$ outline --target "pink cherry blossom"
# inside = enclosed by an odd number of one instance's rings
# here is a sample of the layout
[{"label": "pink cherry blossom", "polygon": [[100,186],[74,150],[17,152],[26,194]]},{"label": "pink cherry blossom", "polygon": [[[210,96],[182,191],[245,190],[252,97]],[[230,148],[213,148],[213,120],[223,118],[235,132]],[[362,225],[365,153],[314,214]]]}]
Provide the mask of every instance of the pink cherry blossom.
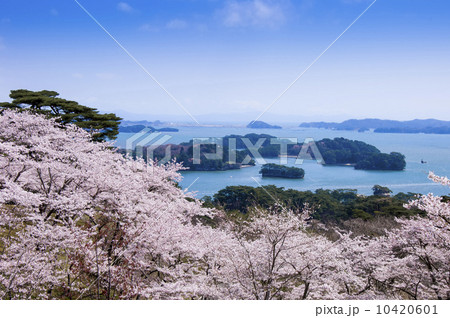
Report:
[{"label": "pink cherry blossom", "polygon": [[[203,208],[200,202],[176,186],[181,177],[178,171],[183,167],[173,162],[163,166],[123,157],[109,143],[94,143],[87,132],[75,126],[63,126],[43,116],[4,110],[0,115],[0,299],[331,299],[450,299],[450,212],[449,203],[430,194],[409,203],[406,207],[416,207],[426,212],[426,216],[396,220],[399,226],[380,237],[355,237],[338,229],[339,238],[332,241],[310,226],[310,210],[307,206],[301,211],[286,211],[278,206],[272,211],[255,210],[247,221],[233,221],[222,211]],[[448,186],[448,179],[429,173],[432,180]]]}]

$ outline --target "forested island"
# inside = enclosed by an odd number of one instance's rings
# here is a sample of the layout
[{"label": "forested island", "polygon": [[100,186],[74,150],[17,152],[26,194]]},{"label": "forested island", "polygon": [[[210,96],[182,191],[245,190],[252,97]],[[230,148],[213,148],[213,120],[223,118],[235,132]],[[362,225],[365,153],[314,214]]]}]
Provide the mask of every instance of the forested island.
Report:
[{"label": "forested island", "polygon": [[[193,159],[194,147],[193,140],[177,145],[162,145],[153,151],[154,159],[160,160],[166,156],[167,147],[169,147],[171,156],[190,170],[201,171],[212,171],[236,169],[249,165],[255,165],[255,154],[248,149],[258,143],[257,151],[263,158],[276,158],[282,155],[280,143],[286,143],[287,155],[294,157],[299,156],[304,143],[288,144],[289,140],[265,134],[246,134],[245,136],[239,135],[228,135],[215,142],[221,142],[222,158],[214,159],[206,158],[210,154],[215,154],[217,150],[216,144],[208,144],[194,145],[200,148],[200,163],[195,163]],[[363,142],[341,138],[330,139],[326,138],[316,142],[317,147],[326,165],[347,165],[359,170],[384,170],[401,171],[406,167],[405,156],[397,152],[383,153],[376,147]],[[307,154],[313,159],[318,159],[309,146]]]},{"label": "forested island", "polygon": [[[171,157],[188,169],[192,171],[221,171],[239,169],[243,167],[255,165],[254,155],[248,149],[248,144],[253,145],[257,143],[260,138],[264,139],[263,145],[258,149],[262,157],[270,158],[278,156],[279,152],[279,145],[278,152],[274,155],[267,155],[264,149],[277,145],[271,145],[270,140],[277,137],[266,134],[258,134],[253,133],[244,135],[228,135],[222,138],[216,139],[212,138],[210,142],[217,142],[222,152],[222,158],[216,159],[208,159],[207,155],[216,153],[217,149],[216,144],[207,144],[195,145],[195,147],[200,147],[200,162],[195,164],[193,159],[194,153],[194,140],[176,145],[172,144],[161,145],[152,152],[155,160],[160,160],[166,156],[166,151],[170,151]],[[144,153],[147,147],[143,147]],[[122,148],[121,152],[126,152]],[[168,148],[171,150],[166,150]]]},{"label": "forested island", "polygon": [[[404,154],[393,152],[389,154],[383,153],[376,147],[360,141],[347,139],[342,137],[332,139],[326,138],[316,142],[317,147],[324,160],[326,165],[347,165],[359,170],[393,170],[397,171],[405,169],[406,164]],[[281,156],[281,149],[280,144],[273,144],[270,140],[277,140],[278,143],[286,142],[287,155],[297,157],[302,149],[303,143],[291,144],[288,140],[265,134],[248,134],[244,136],[232,135],[224,137],[224,144],[227,145],[229,138],[237,138],[237,149],[246,147],[241,138],[247,138],[254,145],[258,140],[265,139],[258,150],[263,158],[275,158]],[[313,159],[317,159],[309,147],[307,152]]]},{"label": "forested island", "polygon": [[273,177],[293,179],[300,179],[304,178],[305,173],[304,169],[299,168],[295,167],[288,167],[283,165],[279,165],[271,163],[267,164],[264,164],[261,169],[259,173],[262,174],[262,177]]},{"label": "forested island", "polygon": [[[217,150],[216,145],[212,144],[208,144],[194,145],[192,140],[189,142],[177,145],[171,144],[161,146],[155,149],[153,154],[155,160],[160,160],[166,156],[166,152],[170,150],[171,158],[176,160],[176,162],[180,163],[186,168],[191,171],[221,171],[239,169],[245,166],[254,166],[255,162],[251,157],[248,151],[244,150],[237,150],[232,153],[230,153],[228,146],[222,146],[222,157],[218,159],[211,159],[206,156],[210,154],[215,154]],[[200,162],[196,163],[194,160],[194,147],[200,147]],[[230,158],[230,154],[235,156],[235,158]]]},{"label": "forested island", "polygon": [[337,138],[331,139],[325,138],[316,143],[319,150],[326,164],[333,165],[351,165],[358,170],[390,170],[399,171],[403,170],[406,166],[405,156],[399,152],[383,153],[376,147],[360,141],[349,140],[344,138]]},{"label": "forested island", "polygon": [[308,128],[321,128],[339,130],[355,130],[360,132],[372,130],[377,133],[414,133],[437,134],[450,134],[450,121],[446,121],[431,119],[420,120],[418,119],[407,121],[384,120],[378,119],[363,119],[359,120],[355,119],[351,119],[340,123],[330,122],[312,122],[299,124],[299,127]]},{"label": "forested island", "polygon": [[275,125],[271,125],[265,122],[261,121],[251,121],[247,126],[247,128],[262,129],[280,129],[283,127]]}]

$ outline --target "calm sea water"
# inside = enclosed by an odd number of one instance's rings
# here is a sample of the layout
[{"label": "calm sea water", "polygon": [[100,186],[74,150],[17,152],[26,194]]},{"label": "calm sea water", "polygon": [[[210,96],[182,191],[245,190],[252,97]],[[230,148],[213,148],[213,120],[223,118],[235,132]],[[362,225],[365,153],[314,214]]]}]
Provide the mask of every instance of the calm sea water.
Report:
[{"label": "calm sea water", "polygon": [[[329,138],[342,137],[354,140],[359,140],[374,145],[382,151],[388,153],[394,151],[403,153],[406,157],[407,165],[405,171],[366,171],[356,170],[351,167],[337,166],[323,166],[313,161],[305,160],[301,166],[305,171],[305,179],[295,180],[276,178],[263,178],[259,175],[260,165],[238,170],[206,172],[200,172],[188,171],[182,172],[183,178],[181,186],[195,192],[198,198],[208,195],[212,195],[219,190],[232,185],[242,185],[255,186],[272,184],[281,187],[299,190],[334,189],[357,189],[360,194],[371,194],[373,185],[377,184],[389,187],[394,193],[403,192],[432,193],[439,195],[446,195],[450,193],[448,187],[437,185],[427,179],[428,170],[440,175],[450,176],[450,135],[414,134],[383,134],[370,132],[338,131],[308,128],[298,128],[275,130],[233,128],[182,127],[178,133],[161,133],[172,137],[167,143],[175,143],[186,142],[193,138],[206,137],[221,137],[231,134],[264,133],[279,137],[298,138],[299,143],[309,136],[317,141],[323,138]],[[121,133],[115,144],[120,147],[125,147],[126,140],[134,134]],[[293,166],[296,159],[289,158],[288,165]],[[279,163],[279,159],[266,159],[267,162]],[[422,165],[421,160],[427,161]]]}]

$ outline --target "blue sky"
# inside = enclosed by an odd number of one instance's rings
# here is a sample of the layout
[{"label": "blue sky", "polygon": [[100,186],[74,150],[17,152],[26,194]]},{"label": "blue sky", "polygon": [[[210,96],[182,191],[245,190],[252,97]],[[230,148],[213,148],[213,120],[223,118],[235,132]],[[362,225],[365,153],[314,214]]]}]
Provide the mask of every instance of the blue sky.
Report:
[{"label": "blue sky", "polygon": [[[258,115],[334,40],[373,2],[364,0],[255,0],[233,1],[197,0],[138,0],[118,1],[78,0],[174,97],[200,121],[249,121]],[[370,117],[397,119],[430,118],[450,119],[450,0],[378,0],[261,119],[269,122],[280,121],[340,120]],[[140,68],[133,61],[73,0],[1,0],[0,5],[0,101],[7,101],[10,89],[25,88],[33,90],[49,89],[59,91],[61,96],[104,111],[112,111],[131,119],[169,119],[190,121],[189,116]]]}]

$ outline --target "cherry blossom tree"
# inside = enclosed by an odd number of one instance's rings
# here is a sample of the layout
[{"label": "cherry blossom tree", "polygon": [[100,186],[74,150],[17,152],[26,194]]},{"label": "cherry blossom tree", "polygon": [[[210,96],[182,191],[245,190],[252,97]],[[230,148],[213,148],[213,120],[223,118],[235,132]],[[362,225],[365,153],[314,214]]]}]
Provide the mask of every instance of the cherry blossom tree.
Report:
[{"label": "cherry blossom tree", "polygon": [[34,115],[4,111],[0,119],[0,298],[97,298],[101,299],[122,298],[143,298],[197,297],[198,289],[194,273],[202,260],[205,243],[201,238],[212,239],[209,228],[191,223],[194,215],[207,215],[209,211],[200,207],[199,202],[185,200],[186,194],[173,184],[181,177],[176,171],[182,168],[176,164],[161,166],[130,160],[112,150],[110,143],[90,143],[90,135],[73,125],[61,126],[55,121]]},{"label": "cherry blossom tree", "polygon": [[222,250],[222,262],[216,273],[218,285],[224,292],[224,298],[239,299],[339,299],[354,298],[353,291],[362,289],[365,281],[355,275],[348,260],[342,256],[342,242],[346,241],[348,237],[343,236],[340,240],[333,242],[321,235],[312,232],[307,222],[310,212],[307,208],[299,213],[287,210],[272,212],[256,210],[250,220],[237,225],[233,222],[230,227],[230,235],[235,239],[233,244],[226,245]]},{"label": "cherry blossom tree", "polygon": [[[310,226],[309,209],[290,211],[277,207],[270,211],[255,211],[247,221],[231,222],[225,212],[202,208],[201,203],[174,185],[180,178],[181,166],[173,162],[163,166],[123,157],[107,142],[92,142],[89,133],[73,125],[62,126],[55,120],[36,115],[5,110],[0,115],[0,299],[385,299],[389,298],[434,299],[450,298],[450,252],[449,203],[432,195],[423,196],[407,205],[425,211],[428,216],[397,220],[398,227],[379,237],[357,237],[337,230],[339,238],[332,241]],[[448,186],[449,179],[429,174],[432,180]],[[205,220],[214,220],[214,226],[210,226]]]},{"label": "cherry blossom tree", "polygon": [[[397,219],[401,227],[387,234],[387,240],[391,242],[391,246],[401,267],[399,275],[394,278],[394,287],[414,299],[450,299],[450,204],[440,197],[429,194],[421,197],[407,205],[407,207],[415,207],[426,212],[427,216],[423,218],[417,217],[409,219]],[[430,172],[429,178],[436,182],[449,186],[450,182],[448,178],[439,177]]]},{"label": "cherry blossom tree", "polygon": [[0,165],[1,169],[0,205],[1,249],[0,262],[0,290],[2,298],[64,298],[73,299],[94,298],[101,299],[124,298],[190,298],[225,299],[332,298],[345,297],[344,281],[349,272],[344,259],[340,258],[337,245],[318,235],[307,232],[305,220],[290,211],[277,214],[261,212],[241,227],[223,223],[215,228],[202,225],[195,216],[213,216],[211,211],[201,208],[199,201],[185,199],[187,194],[175,187],[174,182],[180,178],[176,171],[182,167],[173,163],[163,166],[130,160],[113,151],[108,143],[91,143],[89,134],[74,126],[60,126],[57,122],[35,115],[5,111],[0,118]]},{"label": "cherry blossom tree", "polygon": [[[348,244],[351,249],[354,261],[353,267],[357,270],[359,276],[366,276],[368,281],[368,287],[376,293],[382,293],[384,298],[419,299],[450,299],[450,204],[440,197],[430,194],[421,196],[405,206],[411,208],[417,208],[426,212],[426,217],[415,216],[409,219],[396,219],[398,226],[381,237],[369,239],[365,238],[357,238]],[[430,172],[429,179],[444,185],[450,185],[449,179],[445,177],[439,177]]]}]

